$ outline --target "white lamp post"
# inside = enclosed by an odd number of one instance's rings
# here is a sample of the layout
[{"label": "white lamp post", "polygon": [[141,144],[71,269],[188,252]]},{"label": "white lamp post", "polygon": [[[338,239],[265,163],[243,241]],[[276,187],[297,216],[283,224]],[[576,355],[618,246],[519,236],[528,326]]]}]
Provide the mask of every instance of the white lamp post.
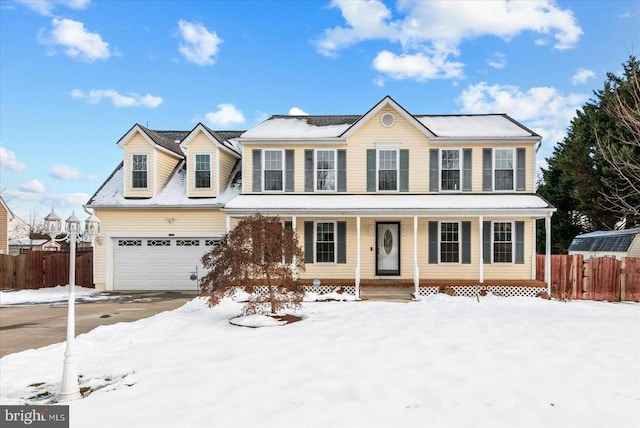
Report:
[{"label": "white lamp post", "polygon": [[56,238],[63,232],[61,219],[52,209],[51,213],[44,218],[44,229],[54,242],[69,240],[70,249],[69,266],[69,288],[67,329],[66,346],[61,387],[58,397],[58,401],[67,401],[81,398],[74,352],[75,326],[75,276],[76,240],[80,238],[85,241],[92,241],[99,232],[101,222],[93,213],[85,222],[85,233],[81,232],[81,221],[73,214],[65,221],[66,231],[64,238]]}]

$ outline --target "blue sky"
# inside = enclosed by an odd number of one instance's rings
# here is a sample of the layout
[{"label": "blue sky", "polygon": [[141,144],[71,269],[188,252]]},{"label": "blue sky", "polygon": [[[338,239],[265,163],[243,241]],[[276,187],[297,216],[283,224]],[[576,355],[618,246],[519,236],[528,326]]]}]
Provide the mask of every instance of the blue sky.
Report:
[{"label": "blue sky", "polygon": [[64,219],[74,210],[84,218],[82,206],[121,161],[123,152],[115,144],[136,122],[154,129],[191,130],[199,121],[219,130],[248,129],[273,114],[363,114],[387,94],[415,114],[507,113],[544,137],[538,161],[542,163],[563,136],[576,110],[603,84],[606,72],[619,72],[630,54],[640,55],[640,3],[636,1],[544,1],[511,2],[497,1],[276,1],[214,2],[198,1],[0,0],[0,191],[12,210],[26,221],[43,218],[53,206]]}]

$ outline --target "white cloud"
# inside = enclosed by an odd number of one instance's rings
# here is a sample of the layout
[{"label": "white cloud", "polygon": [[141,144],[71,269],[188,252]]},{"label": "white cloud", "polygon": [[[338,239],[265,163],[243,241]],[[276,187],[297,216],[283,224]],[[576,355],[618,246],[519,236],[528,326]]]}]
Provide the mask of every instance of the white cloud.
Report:
[{"label": "white cloud", "polygon": [[91,0],[15,0],[19,3],[22,4],[38,14],[49,16],[51,15],[54,8],[59,5],[67,7],[76,10],[86,9],[91,2]]},{"label": "white cloud", "polygon": [[446,60],[446,56],[439,55],[430,57],[421,53],[410,55],[397,55],[388,51],[381,51],[373,61],[373,65],[376,70],[387,74],[394,79],[398,80],[405,79],[414,79],[419,81],[423,81],[431,79],[442,79],[462,77],[463,73],[463,64],[458,62],[450,62]]},{"label": "white cloud", "polygon": [[45,188],[43,184],[39,181],[37,179],[33,179],[19,186],[20,190],[21,190],[28,193],[43,193],[45,192]]},{"label": "white cloud", "polygon": [[135,107],[156,108],[162,104],[163,100],[162,98],[148,94],[144,95],[140,95],[136,93],[131,93],[124,95],[119,93],[115,90],[111,89],[97,90],[91,90],[88,92],[78,89],[74,89],[70,92],[70,96],[77,99],[84,99],[93,104],[97,104],[105,98],[110,100],[115,107]]},{"label": "white cloud", "polygon": [[498,53],[494,53],[491,58],[487,59],[487,64],[492,67],[497,69],[501,69],[505,67],[506,65],[506,57],[504,54]]},{"label": "white cloud", "polygon": [[61,164],[53,164],[49,169],[48,174],[53,177],[64,180],[71,180],[84,178],[80,171],[73,167],[67,165]]},{"label": "white cloud", "polygon": [[584,84],[590,79],[595,77],[595,73],[592,71],[587,69],[581,68],[576,71],[571,80],[571,84],[575,86],[577,85]]},{"label": "white cloud", "polygon": [[471,85],[464,89],[457,101],[462,107],[462,113],[507,113],[543,137],[543,156],[550,156],[553,146],[564,138],[566,130],[576,113],[589,98],[589,94],[564,94],[553,87],[534,87],[524,91],[515,86],[505,85],[492,85],[482,82],[475,85]]},{"label": "white cloud", "polygon": [[378,87],[384,87],[385,83],[385,81],[384,77],[380,76],[377,76],[377,77],[373,79],[373,84]]},{"label": "white cloud", "polygon": [[54,18],[52,21],[52,30],[48,35],[43,32],[39,33],[39,40],[41,44],[54,46],[58,45],[62,47],[67,55],[75,59],[87,62],[109,58],[111,54],[108,43],[102,40],[102,37],[97,33],[90,32],[85,28],[83,23],[69,19],[60,19]]},{"label": "white cloud", "polygon": [[27,166],[22,162],[18,161],[16,156],[14,152],[8,150],[3,147],[0,147],[0,169],[6,168],[12,171],[17,172],[22,172]]},{"label": "white cloud", "polygon": [[217,104],[218,110],[214,112],[209,112],[205,114],[205,120],[209,123],[213,125],[220,126],[228,126],[228,125],[244,123],[245,122],[245,118],[242,113],[232,104],[223,104]]},{"label": "white cloud", "polygon": [[181,20],[178,23],[180,31],[180,35],[183,40],[179,47],[179,52],[189,61],[198,65],[213,65],[215,62],[214,58],[219,50],[219,46],[223,41],[214,31],[210,31],[202,25],[197,23],[192,23]]},{"label": "white cloud", "polygon": [[289,115],[305,116],[309,114],[297,107],[292,107],[289,111]]},{"label": "white cloud", "polygon": [[504,0],[484,1],[424,1],[406,0],[398,2],[397,13],[400,17],[393,20],[392,12],[381,0],[361,1],[333,0],[330,7],[340,9],[346,25],[327,29],[315,43],[318,52],[327,56],[335,56],[339,50],[367,40],[383,39],[401,45],[401,52],[392,53],[388,51],[378,52],[373,66],[395,78],[412,78],[425,80],[431,78],[461,78],[463,64],[451,61],[448,57],[459,55],[459,47],[463,41],[486,36],[498,37],[507,40],[526,31],[543,36],[537,39],[553,38],[554,47],[561,50],[571,48],[576,44],[583,32],[577,23],[572,11],[558,7],[552,0],[545,0],[534,2],[517,2]]}]

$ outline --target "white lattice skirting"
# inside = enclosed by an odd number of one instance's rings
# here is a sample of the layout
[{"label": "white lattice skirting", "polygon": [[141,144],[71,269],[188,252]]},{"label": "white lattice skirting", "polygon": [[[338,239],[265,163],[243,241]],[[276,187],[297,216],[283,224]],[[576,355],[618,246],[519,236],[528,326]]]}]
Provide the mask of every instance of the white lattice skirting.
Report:
[{"label": "white lattice skirting", "polygon": [[[349,294],[355,296],[355,286],[340,286],[322,285],[317,287],[313,286],[303,286],[305,292],[312,292],[318,294],[326,294],[340,291],[340,290],[344,293]],[[262,295],[268,295],[268,288],[265,286],[258,286],[253,289],[254,293]]]},{"label": "white lattice skirting", "polygon": [[[449,286],[448,288],[453,289],[458,296],[475,297],[482,290],[507,297],[536,297],[541,293],[546,292],[546,288],[542,287],[529,287],[507,286]],[[419,287],[419,296],[425,296],[438,293],[440,287]]]}]

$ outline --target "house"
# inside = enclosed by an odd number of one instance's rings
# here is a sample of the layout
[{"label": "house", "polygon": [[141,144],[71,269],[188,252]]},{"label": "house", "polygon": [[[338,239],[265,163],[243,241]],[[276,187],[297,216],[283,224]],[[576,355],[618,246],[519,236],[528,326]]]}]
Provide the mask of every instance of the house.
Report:
[{"label": "house", "polygon": [[[546,290],[550,282],[536,281],[536,220],[545,219],[548,232],[554,208],[535,194],[535,148],[541,137],[505,114],[457,115],[414,115],[387,96],[363,114],[336,116],[273,116],[248,131],[214,131],[200,123],[190,131],[155,131],[136,124],[116,144],[124,150],[124,160],[88,202],[102,222],[101,234],[95,246],[96,288],[103,290],[197,290],[197,282],[190,280],[203,272],[198,258],[240,219],[256,212],[279,216],[296,230],[304,246],[306,269],[299,280],[306,285],[319,278],[324,287],[337,287],[359,296],[361,288],[377,284],[413,286],[418,294],[434,293],[442,286],[454,287],[459,294],[474,294],[481,288],[509,295],[535,295]],[[549,264],[550,236],[547,232],[547,260]]]},{"label": "house", "polygon": [[16,255],[23,254],[30,251],[58,251],[61,249],[61,245],[57,242],[53,241],[50,239],[38,239],[23,238],[19,239],[9,239],[9,255]]},{"label": "house", "polygon": [[576,236],[570,245],[568,251],[570,255],[583,255],[585,260],[594,257],[610,257],[618,259],[625,257],[640,257],[640,228],[634,228],[630,229],[609,231],[597,231]]},{"label": "house", "polygon": [[15,217],[2,197],[0,195],[0,254],[8,254],[9,252],[8,244],[9,238],[9,224]]}]

